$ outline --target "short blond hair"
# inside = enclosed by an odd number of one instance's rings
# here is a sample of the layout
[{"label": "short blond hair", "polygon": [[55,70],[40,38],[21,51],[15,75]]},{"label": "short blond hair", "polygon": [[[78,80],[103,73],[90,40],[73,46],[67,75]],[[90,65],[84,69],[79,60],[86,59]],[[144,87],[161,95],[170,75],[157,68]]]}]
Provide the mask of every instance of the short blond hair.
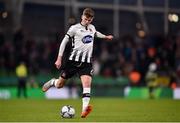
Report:
[{"label": "short blond hair", "polygon": [[93,10],[90,8],[85,8],[83,11],[83,15],[89,18],[89,17],[93,18],[95,14]]}]

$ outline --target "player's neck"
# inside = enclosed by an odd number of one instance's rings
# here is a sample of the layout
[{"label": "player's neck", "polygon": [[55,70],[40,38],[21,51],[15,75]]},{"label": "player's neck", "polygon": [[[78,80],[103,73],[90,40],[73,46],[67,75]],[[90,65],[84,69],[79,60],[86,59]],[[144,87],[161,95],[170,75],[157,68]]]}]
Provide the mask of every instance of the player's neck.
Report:
[{"label": "player's neck", "polygon": [[88,30],[88,25],[84,24],[81,22],[80,23],[81,25],[85,27],[86,30]]},{"label": "player's neck", "polygon": [[89,26],[87,25],[82,22],[80,22],[81,25],[85,27]]}]

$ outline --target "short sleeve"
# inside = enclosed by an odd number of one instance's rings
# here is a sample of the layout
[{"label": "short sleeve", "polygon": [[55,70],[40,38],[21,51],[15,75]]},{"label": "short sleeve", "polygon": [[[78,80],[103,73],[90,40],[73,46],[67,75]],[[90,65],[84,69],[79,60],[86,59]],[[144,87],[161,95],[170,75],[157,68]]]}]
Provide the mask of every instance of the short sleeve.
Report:
[{"label": "short sleeve", "polygon": [[73,37],[75,34],[75,27],[73,26],[71,26],[67,32],[67,35],[71,37]]}]

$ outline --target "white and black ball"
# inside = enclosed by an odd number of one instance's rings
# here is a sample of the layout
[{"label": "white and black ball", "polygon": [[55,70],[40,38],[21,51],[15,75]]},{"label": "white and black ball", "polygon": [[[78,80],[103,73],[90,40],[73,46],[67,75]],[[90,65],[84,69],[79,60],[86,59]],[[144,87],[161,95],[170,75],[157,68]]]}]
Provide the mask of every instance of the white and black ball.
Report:
[{"label": "white and black ball", "polygon": [[61,117],[66,118],[73,118],[75,115],[75,109],[70,105],[66,105],[62,107],[60,113]]}]

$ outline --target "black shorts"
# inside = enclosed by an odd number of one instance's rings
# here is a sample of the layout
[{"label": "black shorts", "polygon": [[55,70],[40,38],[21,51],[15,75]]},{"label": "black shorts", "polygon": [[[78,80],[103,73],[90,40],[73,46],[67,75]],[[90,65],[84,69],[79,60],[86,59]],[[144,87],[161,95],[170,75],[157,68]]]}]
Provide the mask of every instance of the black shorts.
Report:
[{"label": "black shorts", "polygon": [[73,76],[77,74],[80,78],[81,75],[87,75],[92,76],[93,74],[93,72],[92,63],[79,62],[67,60],[66,64],[62,66],[60,70],[61,72],[60,71],[60,76],[65,79],[71,78]]}]

